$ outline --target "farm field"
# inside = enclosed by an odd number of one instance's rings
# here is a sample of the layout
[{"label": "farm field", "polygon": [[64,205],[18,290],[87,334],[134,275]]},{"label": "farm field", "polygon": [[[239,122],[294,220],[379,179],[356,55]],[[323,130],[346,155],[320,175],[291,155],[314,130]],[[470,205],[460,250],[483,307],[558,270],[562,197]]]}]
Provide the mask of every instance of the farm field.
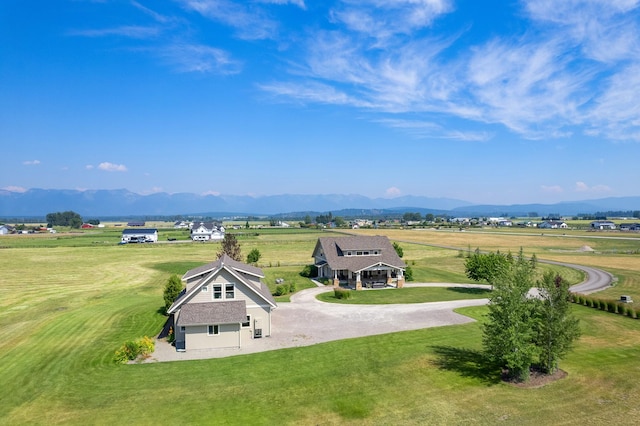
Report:
[{"label": "farm field", "polygon": [[[569,376],[539,389],[517,388],[500,382],[500,373],[482,361],[480,323],[398,333],[220,359],[168,363],[116,365],[111,360],[116,349],[127,340],[157,335],[165,319],[158,311],[162,303],[162,290],[168,276],[214,260],[220,245],[208,243],[150,244],[118,246],[119,232],[108,230],[75,235],[0,237],[0,375],[3,379],[3,402],[0,406],[0,424],[155,424],[159,423],[296,424],[493,424],[504,421],[520,424],[563,424],[629,422],[639,415],[633,402],[640,397],[640,372],[636,361],[640,353],[640,321],[577,306],[572,307],[582,322],[583,335],[574,352],[560,365]],[[597,266],[613,273],[620,279],[608,297],[630,294],[640,301],[640,255],[623,253],[640,247],[640,241],[527,237],[504,235],[423,231],[361,231],[387,235],[400,243],[418,281],[469,282],[464,275],[464,258],[456,251],[422,244],[517,252],[522,245],[526,255],[534,253],[540,258]],[[296,281],[297,288],[313,285],[297,274],[309,262],[319,231],[268,231],[237,234],[244,254],[257,247],[263,256],[258,265],[264,269],[269,285],[278,277]],[[486,307],[460,310],[481,321]],[[577,252],[582,245],[589,245],[595,252]],[[582,278],[563,269],[573,282]]]}]

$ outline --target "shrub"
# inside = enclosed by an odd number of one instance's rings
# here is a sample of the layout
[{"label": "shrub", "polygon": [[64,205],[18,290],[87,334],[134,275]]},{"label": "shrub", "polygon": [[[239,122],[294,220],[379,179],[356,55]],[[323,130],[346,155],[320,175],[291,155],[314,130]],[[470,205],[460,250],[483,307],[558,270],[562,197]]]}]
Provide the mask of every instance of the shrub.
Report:
[{"label": "shrub", "polygon": [[115,352],[114,361],[119,364],[123,364],[136,359],[136,358],[141,357],[146,358],[154,351],[155,343],[153,339],[145,335],[143,338],[133,341],[127,341]]},{"label": "shrub", "polygon": [[595,302],[593,298],[589,298],[589,307],[594,308],[595,306]]},{"label": "shrub", "polygon": [[613,301],[609,301],[609,312],[612,313],[617,313],[617,303]]},{"label": "shrub", "polygon": [[289,293],[289,284],[280,284],[276,286],[275,296],[280,296],[285,295]]},{"label": "shrub", "polygon": [[290,293],[294,293],[296,290],[296,284],[294,282],[290,282],[292,283],[289,283],[289,291]]},{"label": "shrub", "polygon": [[305,265],[299,275],[306,278],[312,278],[317,276],[318,275],[318,271],[316,266],[314,265],[308,264],[310,265]]},{"label": "shrub", "polygon": [[600,309],[601,307],[601,300],[597,299],[595,299],[594,302],[594,306],[596,309]]},{"label": "shrub", "polygon": [[339,288],[335,288],[337,289],[334,289],[334,296],[338,299],[342,299],[346,300],[351,298],[351,291],[346,289]]},{"label": "shrub", "polygon": [[413,269],[409,266],[407,266],[405,270],[404,276],[406,281],[409,282],[414,280],[413,275]]}]

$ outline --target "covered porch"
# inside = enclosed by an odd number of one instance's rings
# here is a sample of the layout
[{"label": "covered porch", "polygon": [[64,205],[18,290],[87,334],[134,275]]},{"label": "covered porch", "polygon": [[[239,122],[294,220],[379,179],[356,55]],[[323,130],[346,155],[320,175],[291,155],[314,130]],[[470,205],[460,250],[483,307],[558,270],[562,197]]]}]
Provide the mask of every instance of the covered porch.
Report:
[{"label": "covered porch", "polygon": [[343,270],[338,270],[332,271],[333,275],[333,283],[334,287],[346,287],[358,290],[365,288],[385,288],[387,287],[402,288],[404,284],[404,278],[403,269],[394,267],[389,265],[377,264],[357,271]]}]

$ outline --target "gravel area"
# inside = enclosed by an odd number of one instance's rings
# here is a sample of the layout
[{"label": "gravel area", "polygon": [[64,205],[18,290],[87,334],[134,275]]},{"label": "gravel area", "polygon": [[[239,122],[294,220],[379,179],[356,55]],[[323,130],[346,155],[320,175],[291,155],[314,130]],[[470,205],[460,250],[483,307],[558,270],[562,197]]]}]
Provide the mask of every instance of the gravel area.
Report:
[{"label": "gravel area", "polygon": [[[199,359],[218,358],[292,347],[307,346],[330,341],[410,330],[472,322],[471,318],[456,313],[452,310],[461,307],[485,305],[489,299],[478,299],[412,304],[378,305],[348,305],[320,302],[315,298],[319,293],[333,291],[333,287],[319,287],[301,291],[293,296],[290,303],[280,303],[272,313],[272,336],[243,342],[243,348],[235,349],[190,350],[184,352],[178,352],[164,340],[157,340],[155,352],[144,362],[158,362]],[[488,286],[438,283],[436,284],[409,284],[405,287],[429,286],[438,287],[450,286],[463,287],[486,287]],[[369,291],[391,291],[389,290],[365,290]]]}]

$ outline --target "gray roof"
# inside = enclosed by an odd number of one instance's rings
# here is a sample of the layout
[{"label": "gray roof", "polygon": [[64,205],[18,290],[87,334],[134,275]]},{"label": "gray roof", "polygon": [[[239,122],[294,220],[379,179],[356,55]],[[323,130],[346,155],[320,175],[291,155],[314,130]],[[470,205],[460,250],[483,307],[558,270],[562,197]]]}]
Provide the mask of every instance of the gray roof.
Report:
[{"label": "gray roof", "polygon": [[192,303],[184,305],[178,318],[177,326],[205,325],[235,323],[239,323],[246,320],[246,305],[243,299],[238,301],[211,302],[201,303]]},{"label": "gray roof", "polygon": [[264,274],[260,268],[242,263],[235,260],[230,257],[225,252],[219,259],[215,261],[190,270],[185,273],[182,278],[186,280],[195,276],[204,274],[216,269],[220,268],[223,264],[237,271],[253,275],[259,278],[263,278]]},{"label": "gray roof", "polygon": [[182,306],[186,306],[193,295],[197,293],[200,289],[202,284],[207,281],[211,274],[217,274],[222,268],[226,269],[230,272],[251,291],[252,291],[268,303],[275,308],[277,304],[267,285],[260,281],[258,286],[247,278],[245,274],[251,275],[259,279],[264,277],[261,269],[256,267],[239,262],[234,260],[224,253],[217,261],[195,268],[186,272],[182,279],[186,280],[194,277],[201,276],[198,282],[189,291],[184,293],[174,301],[168,311],[169,314],[176,312]]},{"label": "gray roof", "polygon": [[[321,249],[331,270],[341,270],[360,271],[378,264],[386,265],[402,269],[406,268],[406,264],[402,260],[397,254],[391,243],[386,236],[350,236],[346,237],[321,237],[319,238],[314,251],[314,256],[318,255],[318,250]],[[369,251],[378,250],[381,254],[366,256],[345,256],[345,251]]]},{"label": "gray roof", "polygon": [[122,235],[129,234],[154,234],[158,232],[159,231],[155,228],[141,228],[137,229],[124,229],[122,233],[124,234]]}]

